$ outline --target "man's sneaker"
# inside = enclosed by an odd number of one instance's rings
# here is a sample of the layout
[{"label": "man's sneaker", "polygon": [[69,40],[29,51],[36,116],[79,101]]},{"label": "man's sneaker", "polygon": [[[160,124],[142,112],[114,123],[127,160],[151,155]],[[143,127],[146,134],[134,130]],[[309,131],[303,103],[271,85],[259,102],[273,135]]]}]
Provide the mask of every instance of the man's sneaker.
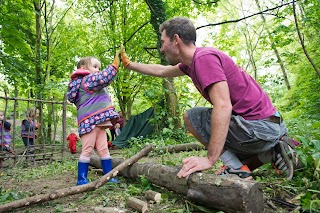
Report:
[{"label": "man's sneaker", "polygon": [[252,174],[249,168],[245,165],[244,165],[239,169],[233,169],[229,167],[225,166],[223,166],[222,165],[221,170],[218,171],[214,174],[226,176],[233,174],[238,176],[243,179],[248,180],[252,179]]},{"label": "man's sneaker", "polygon": [[294,151],[296,147],[302,145],[299,142],[291,138],[286,135],[283,136],[279,139],[282,141],[283,141],[289,145],[289,155],[291,155],[291,158],[293,162],[294,170],[296,170],[302,168],[302,163],[298,157],[296,152]]},{"label": "man's sneaker", "polygon": [[289,145],[285,142],[280,140],[278,144],[275,146],[273,150],[274,150],[272,162],[273,166],[277,172],[279,174],[286,173],[287,179],[290,180],[292,179],[294,170],[292,158],[292,153],[290,150]]}]

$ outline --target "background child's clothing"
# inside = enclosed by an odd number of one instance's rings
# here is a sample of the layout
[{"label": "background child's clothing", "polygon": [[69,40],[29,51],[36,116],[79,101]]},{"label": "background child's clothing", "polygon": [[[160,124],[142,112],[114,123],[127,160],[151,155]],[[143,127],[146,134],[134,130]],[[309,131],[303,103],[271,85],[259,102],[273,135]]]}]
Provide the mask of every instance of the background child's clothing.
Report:
[{"label": "background child's clothing", "polygon": [[116,137],[117,136],[119,136],[121,132],[120,126],[119,128],[115,128]]},{"label": "background child's clothing", "polygon": [[10,146],[12,140],[12,136],[10,132],[11,128],[11,124],[9,122],[5,121],[0,121],[0,150],[11,152],[13,152]]},{"label": "background child's clothing", "polygon": [[34,139],[38,138],[37,137],[36,132],[35,130],[39,129],[36,126],[36,121],[33,120],[29,121],[27,120],[29,119],[24,119],[22,122],[21,136],[24,144],[27,148],[28,145],[32,147],[33,145],[34,147]]},{"label": "background child's clothing", "polygon": [[76,144],[78,140],[79,139],[77,135],[73,133],[71,133],[67,138],[67,139],[69,142],[69,149],[72,154],[75,154],[76,152]]},{"label": "background child's clothing", "polygon": [[[10,152],[11,154],[15,154],[13,150],[10,146],[12,140],[12,136],[10,132],[11,128],[11,124],[8,122],[1,120],[0,121],[0,151]],[[0,157],[0,168],[4,167],[3,166],[3,163],[4,159]]]}]

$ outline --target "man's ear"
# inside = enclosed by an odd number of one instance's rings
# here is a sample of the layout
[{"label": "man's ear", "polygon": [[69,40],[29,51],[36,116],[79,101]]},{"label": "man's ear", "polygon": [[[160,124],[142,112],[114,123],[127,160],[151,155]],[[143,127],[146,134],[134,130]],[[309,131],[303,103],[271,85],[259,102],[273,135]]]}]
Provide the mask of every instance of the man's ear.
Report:
[{"label": "man's ear", "polygon": [[176,44],[180,43],[181,39],[179,35],[178,34],[174,34],[173,40],[174,38],[174,43]]}]

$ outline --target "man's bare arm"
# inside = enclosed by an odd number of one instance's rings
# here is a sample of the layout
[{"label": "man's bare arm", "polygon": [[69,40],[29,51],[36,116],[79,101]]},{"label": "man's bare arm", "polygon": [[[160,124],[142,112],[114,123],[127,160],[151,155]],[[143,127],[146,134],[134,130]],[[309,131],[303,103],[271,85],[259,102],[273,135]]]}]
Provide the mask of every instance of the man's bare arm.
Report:
[{"label": "man's bare arm", "polygon": [[219,158],[223,149],[227,135],[229,127],[232,110],[232,106],[230,98],[229,90],[228,85],[226,81],[222,81],[211,85],[208,89],[209,96],[212,103],[214,107],[213,108],[211,116],[211,135],[210,140],[208,146],[208,157],[210,162],[214,165]]},{"label": "man's bare arm", "polygon": [[232,111],[232,107],[229,94],[229,90],[228,85],[226,81],[222,81],[214,84],[208,87],[208,91],[211,101],[214,105],[211,116],[211,135],[209,143],[207,147],[208,149],[208,153],[207,157],[192,156],[183,160],[183,166],[177,174],[178,178],[186,177],[194,172],[199,171],[210,169],[216,162],[219,158],[224,147],[225,142],[229,127],[231,113]]},{"label": "man's bare arm", "polygon": [[175,77],[185,75],[179,68],[178,65],[173,66],[169,65],[165,66],[166,65],[152,64],[144,64],[132,62],[130,62],[130,63],[126,68],[126,69],[130,69],[138,72],[143,74],[160,77]]}]

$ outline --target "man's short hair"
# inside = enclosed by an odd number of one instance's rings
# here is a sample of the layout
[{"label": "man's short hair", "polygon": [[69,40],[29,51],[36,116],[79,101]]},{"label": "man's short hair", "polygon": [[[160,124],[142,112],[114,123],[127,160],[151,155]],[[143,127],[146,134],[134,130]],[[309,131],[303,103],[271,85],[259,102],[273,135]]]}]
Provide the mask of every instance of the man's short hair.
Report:
[{"label": "man's short hair", "polygon": [[172,42],[175,34],[177,34],[185,44],[191,44],[189,43],[195,44],[196,40],[196,30],[193,24],[190,19],[183,17],[175,17],[173,18],[168,20],[162,23],[159,28],[160,33],[162,33],[165,29],[167,35],[170,39]]}]

